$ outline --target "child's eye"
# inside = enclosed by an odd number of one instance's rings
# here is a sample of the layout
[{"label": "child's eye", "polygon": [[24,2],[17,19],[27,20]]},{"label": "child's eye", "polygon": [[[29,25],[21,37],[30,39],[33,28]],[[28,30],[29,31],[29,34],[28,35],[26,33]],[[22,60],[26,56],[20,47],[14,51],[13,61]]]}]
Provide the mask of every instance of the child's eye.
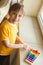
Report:
[{"label": "child's eye", "polygon": [[18,14],[14,13],[12,14],[16,15]]},{"label": "child's eye", "polygon": [[22,15],[19,15],[20,18]]}]

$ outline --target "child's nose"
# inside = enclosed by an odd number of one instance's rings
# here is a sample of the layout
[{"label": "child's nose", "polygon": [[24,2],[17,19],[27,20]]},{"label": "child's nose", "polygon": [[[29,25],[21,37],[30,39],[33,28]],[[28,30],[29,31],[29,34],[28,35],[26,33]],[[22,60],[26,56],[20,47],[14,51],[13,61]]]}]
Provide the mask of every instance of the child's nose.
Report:
[{"label": "child's nose", "polygon": [[18,18],[20,17],[16,16],[16,20],[20,19]]}]

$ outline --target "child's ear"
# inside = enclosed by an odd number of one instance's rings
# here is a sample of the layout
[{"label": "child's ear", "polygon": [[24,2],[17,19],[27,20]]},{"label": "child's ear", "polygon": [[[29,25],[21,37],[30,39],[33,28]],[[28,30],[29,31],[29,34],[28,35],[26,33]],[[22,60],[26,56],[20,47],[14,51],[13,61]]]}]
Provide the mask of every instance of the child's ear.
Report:
[{"label": "child's ear", "polygon": [[8,14],[5,16],[8,20],[10,17],[10,15]]}]

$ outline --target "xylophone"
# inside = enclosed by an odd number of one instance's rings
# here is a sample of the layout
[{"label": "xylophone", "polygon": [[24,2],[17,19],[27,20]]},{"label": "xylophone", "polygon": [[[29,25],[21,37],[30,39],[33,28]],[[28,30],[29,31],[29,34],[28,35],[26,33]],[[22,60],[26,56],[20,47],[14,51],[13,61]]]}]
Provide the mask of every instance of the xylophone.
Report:
[{"label": "xylophone", "polygon": [[25,59],[25,61],[31,64],[32,64],[39,55],[40,54],[37,50],[31,49],[30,49]]}]

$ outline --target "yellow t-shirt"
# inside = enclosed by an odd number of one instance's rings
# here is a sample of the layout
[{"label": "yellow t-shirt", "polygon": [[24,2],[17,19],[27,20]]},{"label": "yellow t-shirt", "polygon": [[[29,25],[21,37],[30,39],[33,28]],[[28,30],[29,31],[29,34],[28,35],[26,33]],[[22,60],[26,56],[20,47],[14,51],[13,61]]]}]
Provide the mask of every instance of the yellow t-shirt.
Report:
[{"label": "yellow t-shirt", "polygon": [[[14,25],[10,23],[6,20],[4,21],[3,22],[0,26],[0,41],[3,40],[7,40],[8,39],[10,43],[10,44],[14,44],[16,40],[16,36],[18,31],[18,26],[17,25],[19,24],[14,24]],[[11,54],[11,53],[13,49],[11,48],[6,47],[3,43],[0,42],[0,55],[7,55]]]}]

